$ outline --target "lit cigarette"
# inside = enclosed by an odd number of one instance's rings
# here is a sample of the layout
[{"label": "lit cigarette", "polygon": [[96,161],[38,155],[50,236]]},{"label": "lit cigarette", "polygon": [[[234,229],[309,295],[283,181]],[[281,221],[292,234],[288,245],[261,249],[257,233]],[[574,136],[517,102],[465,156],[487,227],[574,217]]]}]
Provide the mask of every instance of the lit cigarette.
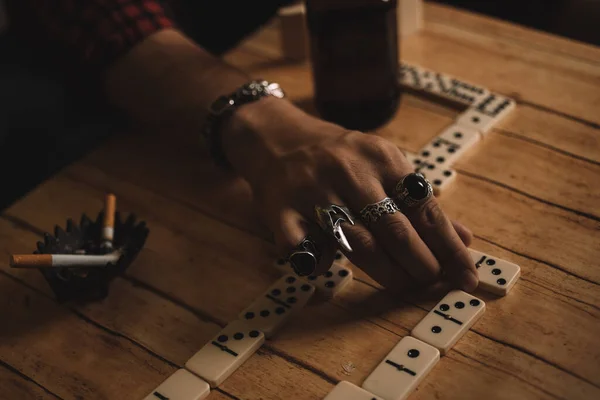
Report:
[{"label": "lit cigarette", "polygon": [[121,255],[118,251],[104,255],[82,255],[60,254],[35,254],[11,255],[10,262],[10,266],[14,268],[62,268],[85,267],[104,267],[109,263],[116,264]]},{"label": "lit cigarette", "polygon": [[108,247],[112,247],[112,244],[114,232],[114,224],[116,205],[116,198],[114,194],[107,194],[105,198],[104,217],[102,233],[103,245]]}]

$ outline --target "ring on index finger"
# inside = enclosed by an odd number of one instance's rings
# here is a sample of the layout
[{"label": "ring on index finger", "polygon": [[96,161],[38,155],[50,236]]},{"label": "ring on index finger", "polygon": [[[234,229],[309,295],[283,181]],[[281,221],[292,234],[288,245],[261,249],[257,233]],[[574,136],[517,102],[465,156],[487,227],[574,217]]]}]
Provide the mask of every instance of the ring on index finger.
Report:
[{"label": "ring on index finger", "polygon": [[300,276],[307,276],[313,273],[321,259],[321,254],[316,243],[310,236],[306,236],[302,240],[289,255],[288,259],[295,273]]},{"label": "ring on index finger", "polygon": [[315,217],[317,222],[321,229],[334,237],[343,249],[349,252],[353,251],[345,235],[341,226],[342,221],[354,225],[354,220],[352,215],[348,208],[332,204],[327,207],[321,207],[317,205],[314,207]]},{"label": "ring on index finger", "polygon": [[402,178],[396,186],[396,200],[399,207],[414,207],[422,204],[428,200],[433,194],[432,184],[420,173],[410,173]]}]

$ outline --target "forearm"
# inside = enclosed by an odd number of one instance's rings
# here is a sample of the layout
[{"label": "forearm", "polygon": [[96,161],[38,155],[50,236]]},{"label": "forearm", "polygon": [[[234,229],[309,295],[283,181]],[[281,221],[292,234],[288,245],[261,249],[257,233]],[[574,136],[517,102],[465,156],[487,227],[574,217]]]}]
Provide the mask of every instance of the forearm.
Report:
[{"label": "forearm", "polygon": [[[199,140],[201,128],[206,118],[208,108],[219,96],[229,94],[253,78],[210,54],[175,30],[164,30],[151,36],[134,48],[108,70],[106,85],[109,98],[136,120],[160,130],[190,136]],[[288,101],[274,98],[266,98],[238,108],[222,127],[222,140],[226,155],[237,171],[251,181],[271,161],[287,151],[300,145],[304,146],[322,139],[315,127],[326,123],[305,113]]]},{"label": "forearm", "polygon": [[159,129],[176,129],[185,133],[198,135],[200,127],[206,116],[206,111],[212,102],[220,96],[231,92],[249,80],[249,76],[207,52],[176,30],[167,28],[150,36],[136,46],[107,70],[106,79],[106,90],[109,100],[122,109],[135,120]]}]

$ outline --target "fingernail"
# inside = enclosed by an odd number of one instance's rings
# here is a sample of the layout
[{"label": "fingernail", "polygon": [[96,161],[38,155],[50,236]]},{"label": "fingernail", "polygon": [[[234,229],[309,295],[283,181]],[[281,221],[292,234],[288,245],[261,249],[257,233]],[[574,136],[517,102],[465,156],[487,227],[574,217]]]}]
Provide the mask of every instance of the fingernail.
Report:
[{"label": "fingernail", "polygon": [[470,292],[474,291],[477,287],[479,282],[478,276],[474,274],[471,270],[464,270],[460,276],[460,280],[459,284],[460,284],[462,290],[466,292]]}]

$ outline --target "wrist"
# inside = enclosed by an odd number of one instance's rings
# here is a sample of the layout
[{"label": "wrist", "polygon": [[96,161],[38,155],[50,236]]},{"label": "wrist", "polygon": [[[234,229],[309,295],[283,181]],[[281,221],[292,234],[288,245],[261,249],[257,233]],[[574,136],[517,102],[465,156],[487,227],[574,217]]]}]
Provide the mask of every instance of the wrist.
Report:
[{"label": "wrist", "polygon": [[[238,108],[226,121],[222,126],[221,138],[224,153],[235,170],[251,184],[261,179],[265,171],[277,165],[278,161],[287,154],[303,147],[313,145],[337,132],[342,133],[342,129],[312,116],[306,113],[287,100],[268,96],[252,103],[246,104]],[[332,125],[337,128],[331,130]]]}]

